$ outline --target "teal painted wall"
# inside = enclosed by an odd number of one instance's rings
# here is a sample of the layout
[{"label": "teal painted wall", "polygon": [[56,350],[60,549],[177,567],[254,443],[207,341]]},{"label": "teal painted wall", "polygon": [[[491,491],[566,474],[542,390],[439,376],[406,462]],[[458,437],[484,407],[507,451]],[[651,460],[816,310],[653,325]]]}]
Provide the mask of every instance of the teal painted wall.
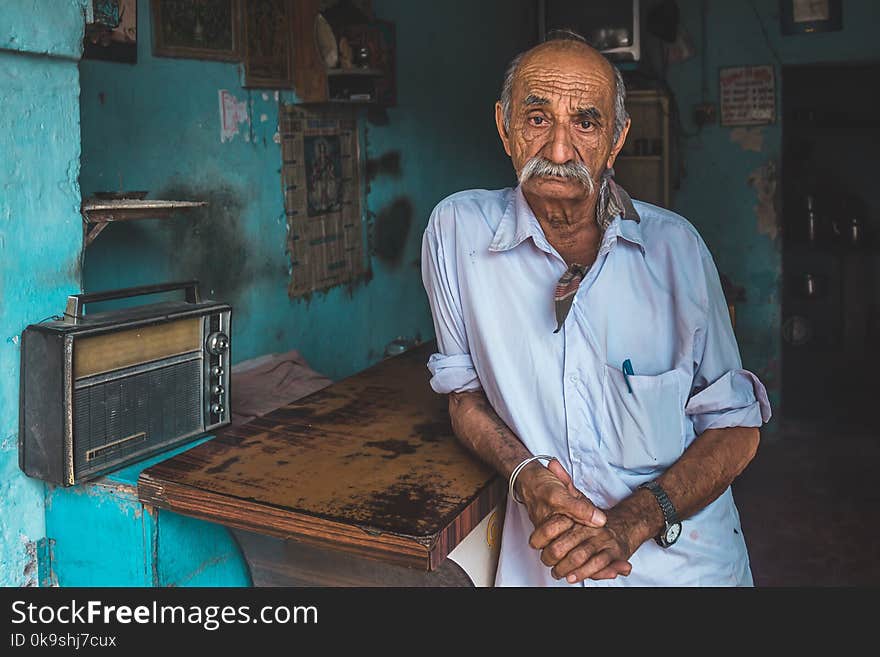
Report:
[{"label": "teal painted wall", "polygon": [[81,48],[83,22],[79,0],[5,0],[0,6],[0,94],[3,110],[0,114],[0,586],[37,585],[36,543],[45,536],[43,484],[22,474],[17,465],[20,335],[27,325],[59,312],[68,294],[79,292],[79,258],[81,242],[80,197],[77,181],[80,155],[77,59]]},{"label": "teal painted wall", "polygon": [[249,571],[235,540],[225,527],[177,514],[149,508],[140,503],[137,494],[137,478],[143,469],[203,442],[199,440],[115,472],[103,479],[74,487],[48,486],[46,500],[46,533],[53,541],[50,549],[52,565],[41,569],[43,583],[64,586],[249,586],[251,582]]},{"label": "teal painted wall", "polygon": [[[378,216],[396,201],[408,201],[412,209],[411,224],[397,265],[372,257],[372,280],[349,288],[338,287],[305,300],[288,299],[289,264],[280,180],[280,146],[273,141],[279,115],[275,91],[242,89],[240,64],[158,58],[151,55],[148,1],[138,5],[138,62],[134,65],[88,60],[81,61],[83,158],[80,182],[84,197],[97,190],[146,189],[153,198],[181,197],[207,199],[212,206],[207,212],[165,220],[146,220],[109,226],[86,251],[83,286],[90,291],[193,276],[202,280],[204,294],[233,304],[233,360],[239,361],[271,352],[298,349],[315,369],[335,379],[354,373],[381,359],[386,345],[397,336],[429,338],[434,332],[417,265],[421,234],[433,205],[447,194],[469,187],[500,187],[511,183],[512,173],[493,129],[492,108],[506,61],[534,34],[532,2],[480,2],[435,4],[428,22],[422,3],[382,0],[373,3],[378,16],[397,22],[398,106],[388,111],[388,125],[374,126],[363,120],[368,159],[396,151],[400,156],[400,175],[379,175],[371,184],[366,207]],[[221,144],[218,103],[219,89],[227,89],[250,107],[250,124],[242,124],[242,133]],[[292,92],[281,92],[280,100],[293,100]]]},{"label": "teal painted wall", "polygon": [[82,51],[83,17],[83,7],[88,0],[4,0],[0,8],[0,50],[7,50],[17,53],[42,54],[51,57],[78,60]]},{"label": "teal painted wall", "polygon": [[[746,289],[746,302],[737,306],[736,330],[745,367],[755,370],[767,384],[777,412],[780,399],[782,270],[781,237],[778,226],[783,208],[779,207],[782,145],[781,104],[782,65],[880,59],[880,48],[875,30],[880,21],[880,4],[869,0],[844,0],[843,5],[843,31],[802,35],[781,35],[777,0],[754,0],[750,2],[707,1],[707,41],[701,36],[701,0],[678,0],[684,26],[693,37],[698,55],[682,63],[669,65],[668,79],[680,108],[684,132],[698,133],[692,118],[694,105],[702,101],[701,49],[706,48],[707,101],[719,104],[718,77],[719,67],[772,64],[775,68],[777,87],[777,122],[769,126],[750,129],[759,146],[753,151],[735,141],[733,129],[716,124],[704,126],[697,136],[682,139],[685,174],[674,197],[675,209],[694,223],[705,238],[721,271]],[[750,178],[771,182],[776,178],[776,206],[770,201],[762,221],[759,210],[758,186],[749,183]]]}]

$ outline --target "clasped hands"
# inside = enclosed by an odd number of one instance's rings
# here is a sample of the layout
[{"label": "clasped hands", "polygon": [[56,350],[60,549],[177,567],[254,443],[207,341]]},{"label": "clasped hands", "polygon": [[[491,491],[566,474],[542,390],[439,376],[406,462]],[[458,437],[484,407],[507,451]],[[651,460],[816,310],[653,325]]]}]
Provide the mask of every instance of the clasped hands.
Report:
[{"label": "clasped hands", "polygon": [[635,548],[630,546],[625,526],[609,519],[604,511],[596,506],[580,491],[575,487],[570,476],[559,462],[553,459],[546,468],[536,463],[526,467],[517,479],[522,498],[535,529],[529,539],[530,547],[541,550],[541,561],[551,568],[551,575],[556,579],[563,579],[572,584],[588,579],[599,580],[630,575],[631,565],[628,560]]}]

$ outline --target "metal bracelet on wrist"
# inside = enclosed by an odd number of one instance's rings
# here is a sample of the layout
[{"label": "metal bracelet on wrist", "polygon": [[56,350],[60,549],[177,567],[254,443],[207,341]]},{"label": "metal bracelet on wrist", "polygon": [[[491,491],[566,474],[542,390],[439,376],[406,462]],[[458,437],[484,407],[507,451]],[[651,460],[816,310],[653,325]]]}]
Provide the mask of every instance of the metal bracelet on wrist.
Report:
[{"label": "metal bracelet on wrist", "polygon": [[512,499],[518,503],[523,504],[524,502],[516,496],[514,485],[517,477],[523,468],[530,463],[537,460],[545,460],[549,462],[556,457],[545,455],[536,455],[525,459],[516,466],[510,476],[508,490],[508,494]]}]

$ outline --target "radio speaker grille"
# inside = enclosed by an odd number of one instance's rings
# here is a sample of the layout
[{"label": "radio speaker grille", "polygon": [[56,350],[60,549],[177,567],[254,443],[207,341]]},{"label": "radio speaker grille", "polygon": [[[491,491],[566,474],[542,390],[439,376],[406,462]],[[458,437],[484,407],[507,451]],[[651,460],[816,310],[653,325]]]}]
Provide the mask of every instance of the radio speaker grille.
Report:
[{"label": "radio speaker grille", "polygon": [[201,431],[203,426],[202,415],[201,360],[196,359],[134,374],[79,389],[74,391],[74,474],[78,477],[106,469],[139,453],[147,452],[188,435]]}]

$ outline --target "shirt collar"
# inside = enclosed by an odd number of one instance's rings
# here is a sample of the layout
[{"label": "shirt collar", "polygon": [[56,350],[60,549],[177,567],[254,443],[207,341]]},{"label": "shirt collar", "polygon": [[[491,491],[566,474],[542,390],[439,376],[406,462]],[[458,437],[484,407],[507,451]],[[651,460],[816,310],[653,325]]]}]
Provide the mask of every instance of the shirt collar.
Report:
[{"label": "shirt collar", "polygon": [[527,202],[518,184],[514,189],[500,222],[496,230],[492,241],[489,246],[489,251],[505,251],[514,248],[527,238],[531,236],[537,245],[546,241],[542,228]]},{"label": "shirt collar", "polygon": [[613,169],[606,172],[607,188],[607,199],[605,211],[603,212],[605,220],[611,220],[618,215],[624,220],[633,220],[636,224],[640,223],[640,217],[634,206],[631,197],[621,186],[617,184],[613,178]]},{"label": "shirt collar", "polygon": [[603,234],[602,243],[600,247],[600,254],[610,249],[612,244],[620,238],[639,247],[642,253],[645,254],[645,246],[642,234],[640,222],[626,219],[621,216],[617,216],[612,219],[610,224]]},{"label": "shirt collar", "polygon": [[[489,251],[496,252],[507,251],[517,246],[530,236],[537,246],[548,253],[550,248],[539,222],[535,216],[523,194],[521,186],[516,185],[489,246]],[[628,193],[608,176],[608,198],[604,205],[604,211],[600,220],[600,226],[604,229],[603,244],[616,237],[620,237],[639,246],[643,253],[645,249],[640,227],[640,218]]]}]

